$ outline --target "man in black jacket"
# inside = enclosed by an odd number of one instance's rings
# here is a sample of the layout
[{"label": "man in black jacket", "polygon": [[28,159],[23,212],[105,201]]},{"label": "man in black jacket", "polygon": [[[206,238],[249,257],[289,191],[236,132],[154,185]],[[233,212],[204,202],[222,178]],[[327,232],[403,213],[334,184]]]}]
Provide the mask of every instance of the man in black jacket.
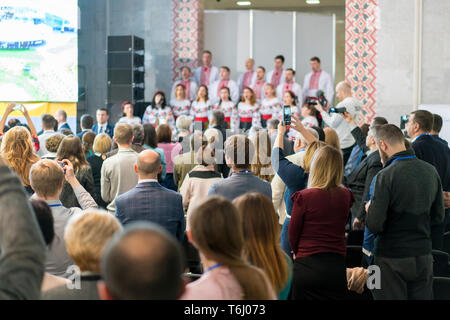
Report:
[{"label": "man in black jacket", "polygon": [[[357,144],[364,153],[365,153],[369,152],[369,148],[366,145],[366,137],[361,129],[356,123],[352,115],[348,113],[344,113],[344,118],[349,124],[351,128],[351,133],[356,142],[356,146]],[[383,117],[374,117],[371,122],[370,125],[369,129],[375,126],[387,124],[389,122]]]},{"label": "man in black jacket", "polygon": [[357,168],[349,176],[346,184],[351,190],[354,196],[355,201],[351,209],[351,211],[353,218],[353,229],[362,229],[364,224],[365,216],[365,201],[369,192],[371,182],[374,176],[382,169],[382,165],[379,153],[377,149],[374,133],[377,127],[376,126],[369,130],[366,140],[366,146],[369,150],[367,157],[363,159]]},{"label": "man in black jacket", "polygon": [[[411,113],[406,124],[407,131],[412,140],[412,147],[417,157],[422,160],[427,162],[435,167],[441,180],[443,191],[447,193],[450,192],[450,149],[441,142],[433,138],[429,133],[432,131],[434,118],[431,112],[424,110],[418,110]],[[443,236],[445,228],[445,222],[442,223],[441,230],[441,235],[439,240],[432,249],[441,250],[443,245]],[[450,211],[446,209],[446,221],[448,221],[450,217]]]},{"label": "man in black jacket", "polygon": [[379,266],[381,273],[381,288],[372,290],[375,299],[432,299],[433,295],[432,286],[433,262],[432,253],[433,232],[442,224],[444,217],[443,194],[440,179],[436,170],[433,166],[417,158],[412,150],[406,150],[403,135],[400,129],[393,125],[389,124],[378,127],[375,133],[378,148],[384,167],[377,175],[373,200],[367,204],[368,209],[366,224],[369,230],[377,236],[375,247],[375,265]]}]

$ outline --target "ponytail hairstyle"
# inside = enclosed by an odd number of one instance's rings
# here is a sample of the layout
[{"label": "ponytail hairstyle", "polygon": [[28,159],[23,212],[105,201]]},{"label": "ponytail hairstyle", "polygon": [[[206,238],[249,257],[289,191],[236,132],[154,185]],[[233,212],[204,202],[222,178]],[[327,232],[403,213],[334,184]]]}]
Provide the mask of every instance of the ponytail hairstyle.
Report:
[{"label": "ponytail hairstyle", "polygon": [[208,198],[195,208],[189,218],[189,223],[193,242],[199,251],[208,259],[216,261],[229,269],[240,285],[241,287],[244,300],[264,300],[271,299],[271,288],[269,280],[262,270],[251,265],[243,259],[244,241],[241,219],[237,210],[230,201],[224,198],[214,196]]}]

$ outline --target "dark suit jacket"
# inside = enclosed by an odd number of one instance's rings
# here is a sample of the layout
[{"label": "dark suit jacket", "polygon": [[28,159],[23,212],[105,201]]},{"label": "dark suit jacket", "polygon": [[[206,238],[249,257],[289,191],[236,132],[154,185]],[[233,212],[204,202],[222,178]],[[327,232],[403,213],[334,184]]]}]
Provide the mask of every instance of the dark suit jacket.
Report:
[{"label": "dark suit jacket", "polygon": [[146,221],[155,223],[163,227],[181,242],[183,240],[185,229],[185,220],[182,202],[182,197],[180,194],[163,187],[158,183],[154,182],[146,182],[144,183],[139,183],[136,187],[125,193],[117,197],[115,201],[116,209],[116,216],[123,225],[138,221]]},{"label": "dark suit jacket", "polygon": [[63,129],[67,129],[72,131],[69,125],[67,124],[69,123],[66,123],[64,124],[60,127],[58,131],[61,131]]},{"label": "dark suit jacket", "polygon": [[360,127],[356,126],[351,132],[352,135],[356,142],[356,143],[364,153],[368,152],[369,150],[369,149],[366,145],[366,137],[363,133]]},{"label": "dark suit jacket", "polygon": [[380,156],[378,151],[374,151],[362,161],[359,165],[349,176],[346,182],[346,184],[351,190],[354,196],[355,201],[351,209],[352,215],[360,220],[364,220],[365,216],[365,201],[369,192],[371,182],[373,178],[383,167],[381,161]]},{"label": "dark suit jacket", "polygon": [[[114,126],[113,126],[108,123],[106,127],[106,130],[102,133],[105,133],[109,135],[112,139],[114,132]],[[95,124],[92,129],[95,134],[100,134],[98,124]]]},{"label": "dark suit jacket", "polygon": [[88,132],[90,131],[88,130],[83,130],[83,131],[77,134],[77,136],[81,141],[83,136],[83,135]]}]

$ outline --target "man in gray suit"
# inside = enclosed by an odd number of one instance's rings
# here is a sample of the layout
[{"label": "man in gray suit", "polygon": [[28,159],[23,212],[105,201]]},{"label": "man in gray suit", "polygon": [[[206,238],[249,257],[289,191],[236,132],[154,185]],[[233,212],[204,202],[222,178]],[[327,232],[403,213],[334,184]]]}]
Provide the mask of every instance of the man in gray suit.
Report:
[{"label": "man in gray suit", "polygon": [[251,162],[254,155],[254,146],[248,137],[241,135],[236,135],[227,139],[225,143],[225,159],[227,164],[231,169],[232,173],[230,177],[217,182],[212,185],[207,195],[217,195],[225,197],[231,201],[242,194],[250,192],[258,192],[272,199],[272,192],[270,183],[257,177],[250,171],[251,167]]}]

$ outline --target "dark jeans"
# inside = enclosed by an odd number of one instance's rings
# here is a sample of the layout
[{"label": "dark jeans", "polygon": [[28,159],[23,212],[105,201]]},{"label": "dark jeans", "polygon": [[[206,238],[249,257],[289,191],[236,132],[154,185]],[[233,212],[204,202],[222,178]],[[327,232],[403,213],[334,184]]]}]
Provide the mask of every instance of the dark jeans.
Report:
[{"label": "dark jeans", "polygon": [[291,253],[291,249],[289,241],[289,228],[290,218],[286,217],[286,218],[282,226],[280,238],[281,247],[284,252],[292,259],[293,254]]},{"label": "dark jeans", "polygon": [[345,257],[336,253],[319,253],[303,258],[297,258],[294,262],[294,268],[291,296],[291,300],[339,300],[348,298],[347,281],[346,274]]},{"label": "dark jeans", "polygon": [[341,149],[343,154],[343,165],[345,168],[346,163],[347,163],[350,156],[352,152],[353,148],[356,145],[351,145],[353,146],[343,149]]},{"label": "dark jeans", "polygon": [[373,289],[372,293],[375,300],[429,300],[433,299],[433,256],[431,254],[422,256],[403,258],[391,258],[375,256],[375,265],[379,265],[381,280],[381,289]]},{"label": "dark jeans", "polygon": [[166,173],[165,179],[163,180],[162,181],[161,185],[166,188],[174,191],[177,192],[178,188],[174,181],[173,173]]},{"label": "dark jeans", "polygon": [[239,128],[243,130],[244,132],[248,130],[252,127],[252,122],[245,122],[241,121],[240,124]]}]

